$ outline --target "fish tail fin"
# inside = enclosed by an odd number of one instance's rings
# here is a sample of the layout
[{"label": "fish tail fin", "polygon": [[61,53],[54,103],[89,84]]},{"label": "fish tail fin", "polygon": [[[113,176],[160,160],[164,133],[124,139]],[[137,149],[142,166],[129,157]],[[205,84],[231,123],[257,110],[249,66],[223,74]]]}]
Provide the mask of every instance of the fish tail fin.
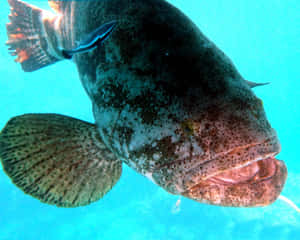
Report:
[{"label": "fish tail fin", "polygon": [[48,11],[43,10],[19,0],[7,0],[11,7],[11,12],[9,16],[10,22],[6,25],[8,37],[7,45],[9,45],[10,54],[18,57],[14,60],[20,63],[24,72],[31,72],[54,63],[65,58],[60,54],[58,36],[58,31],[61,19],[61,15],[56,15]]},{"label": "fish tail fin", "polygon": [[0,157],[4,170],[14,183],[26,193],[48,204],[54,204],[60,207],[74,207],[86,205],[97,200],[103,196],[113,187],[120,177],[122,170],[122,163],[106,147],[100,138],[95,125],[76,119],[62,115],[52,114],[28,114],[12,118],[5,126],[0,135]]}]

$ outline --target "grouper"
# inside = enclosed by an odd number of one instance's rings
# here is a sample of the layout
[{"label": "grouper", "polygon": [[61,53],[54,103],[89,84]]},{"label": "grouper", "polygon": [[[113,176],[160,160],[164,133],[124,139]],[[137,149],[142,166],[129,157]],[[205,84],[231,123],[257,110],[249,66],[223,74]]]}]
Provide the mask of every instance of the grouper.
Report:
[{"label": "grouper", "polygon": [[284,162],[275,158],[281,149],[276,133],[267,120],[262,101],[254,94],[252,87],[259,85],[244,79],[229,58],[212,42],[208,39],[188,17],[165,0],[106,0],[60,1],[48,0],[53,11],[47,11],[18,0],[9,0],[11,11],[7,28],[9,49],[25,72],[31,72],[68,58],[76,64],[82,84],[92,103],[95,124],[56,114],[27,114],[10,119],[0,134],[0,155],[4,171],[20,189],[43,202],[61,207],[75,207],[89,204],[103,197],[119,181],[124,163],[170,193],[192,199],[198,202],[223,206],[248,207],[269,205],[277,199],[283,188],[288,173]]}]

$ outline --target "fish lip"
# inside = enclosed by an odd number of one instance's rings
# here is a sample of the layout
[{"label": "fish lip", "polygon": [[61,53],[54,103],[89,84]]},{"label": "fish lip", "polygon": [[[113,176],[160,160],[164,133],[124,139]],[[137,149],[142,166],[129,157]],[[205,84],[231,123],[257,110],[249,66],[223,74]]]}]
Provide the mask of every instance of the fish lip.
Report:
[{"label": "fish lip", "polygon": [[[203,162],[194,164],[191,168],[187,169],[184,170],[185,175],[186,174],[196,168],[200,167],[221,157],[224,157],[237,150],[238,149],[245,149],[251,147],[251,148],[262,145],[263,144],[274,141],[273,146],[277,146],[277,147],[276,151],[269,152],[265,157],[259,156],[257,158],[242,165],[240,166],[242,167],[252,163],[253,162],[257,161],[270,157],[274,156],[280,153],[281,149],[281,147],[278,140],[276,135],[273,135],[273,136],[263,141],[260,141],[256,143],[243,145],[244,146],[238,146],[236,147],[221,153],[216,154],[213,158],[211,158],[206,154],[202,154],[193,156],[190,158],[185,157],[183,158],[179,158],[171,162],[162,164],[157,166],[152,170],[153,172],[158,171],[164,168],[169,168],[173,166],[174,165],[179,164],[183,162],[192,160],[197,159],[197,162],[198,161],[202,159],[204,160]],[[229,168],[222,170],[225,171],[233,169],[229,167],[227,167]],[[215,174],[211,175],[210,176],[210,177],[218,174],[221,172],[216,172]],[[207,161],[203,159],[208,158]]]},{"label": "fish lip", "polygon": [[[217,185],[225,187],[232,187],[237,186],[243,184],[253,184],[258,183],[264,181],[268,181],[268,180],[276,175],[278,171],[279,166],[279,162],[280,161],[275,158],[274,157],[279,153],[271,153],[270,157],[256,159],[252,161],[239,166],[240,167],[233,168],[229,168],[225,170],[218,172],[198,181],[198,182],[194,184],[189,186],[186,190],[182,191],[181,194],[188,197],[188,194],[194,189],[198,187],[201,187],[201,184],[205,184],[210,182],[214,184],[212,185]],[[262,161],[269,158],[273,158],[276,165],[276,169],[274,173],[266,179],[262,178],[255,181],[251,183],[249,181],[233,183],[222,181],[216,182],[211,181],[211,179],[212,179],[222,173],[223,174],[227,172],[229,172],[235,169],[238,170],[243,168],[256,162]],[[179,186],[178,189],[180,189]]]},{"label": "fish lip", "polygon": [[[257,183],[262,181],[266,181],[275,175],[278,170],[280,160],[276,159],[275,156],[279,153],[277,152],[274,153],[269,153],[271,154],[264,158],[259,158],[244,164],[234,168],[229,168],[223,171],[217,172],[202,180],[200,181],[206,182],[204,181],[209,181],[213,178],[219,175],[219,174],[223,174],[234,170],[240,170],[247,166],[249,166],[257,162],[263,161],[271,159],[274,165],[276,165],[276,170],[275,168],[274,173],[266,178],[260,178],[254,181]],[[249,181],[250,180],[247,180],[243,182],[231,183],[227,182],[219,183],[217,184],[224,185],[228,185],[243,184]],[[190,188],[189,189],[189,190],[193,188],[200,184],[196,184]]]},{"label": "fish lip", "polygon": [[[273,157],[279,153],[281,149],[281,147],[276,135],[272,134],[271,136],[255,143],[247,144],[233,148],[225,152],[220,153],[212,158],[208,159],[207,155],[196,155],[189,159],[185,158],[174,160],[170,163],[164,164],[156,167],[153,172],[153,178],[156,183],[171,193],[183,195],[194,200],[202,202],[202,200],[198,200],[191,196],[190,191],[201,182],[208,178],[223,172],[236,168],[245,166],[252,163],[269,157]],[[228,156],[233,153],[236,157],[236,162],[228,163]],[[278,180],[280,187],[284,181],[282,180]],[[241,155],[237,156],[237,149]],[[252,154],[249,158],[249,152]],[[184,161],[188,161],[185,165]]]},{"label": "fish lip", "polygon": [[[200,171],[199,169],[203,170],[211,165],[215,162],[221,162],[223,158],[227,158],[231,155],[240,153],[241,154],[239,158],[240,160],[236,162],[230,163],[223,161],[224,166],[221,166],[219,169],[215,168],[214,171],[203,175],[199,180],[205,180],[209,178],[219,174],[223,172],[229,171],[236,168],[236,169],[244,167],[258,161],[263,160],[267,158],[276,156],[281,150],[281,146],[276,135],[268,138],[263,141],[259,142],[236,147],[220,154],[219,154],[212,158],[204,162],[198,164],[194,167],[186,171],[185,174],[186,175],[192,174],[194,172]],[[248,155],[252,150],[252,156],[248,156],[249,159],[246,158],[247,155],[244,152],[245,150]]]},{"label": "fish lip", "polygon": [[[272,156],[272,161],[275,167],[273,174],[265,178],[263,177],[260,179],[254,181],[248,180],[250,181],[241,182],[230,184],[224,184],[214,183],[210,185],[208,180],[208,184],[204,181],[195,185],[187,190],[181,193],[184,196],[192,199],[199,202],[216,205],[236,207],[257,207],[266,206],[272,203],[277,199],[281,192],[283,188],[286,181],[287,175],[287,169],[285,163],[281,160],[279,160]],[[215,194],[214,189],[223,189],[223,193],[226,192],[227,194],[219,195],[219,197],[208,199],[203,198],[203,195],[194,195],[193,192],[211,192],[212,196]],[[236,200],[236,196],[230,199],[231,192],[235,192],[234,188],[243,193],[239,200]],[[249,193],[249,190],[253,192],[249,194],[243,195],[245,191]]]},{"label": "fish lip", "polygon": [[235,170],[241,169],[252,164],[256,162],[262,161],[270,158],[274,158],[276,161],[275,156],[280,153],[278,152],[273,152],[268,154],[263,157],[259,157],[255,159],[245,163],[236,167],[230,168],[228,168],[222,171],[218,172],[215,173],[210,175],[210,176],[203,179],[204,181],[209,179],[215,176],[220,174],[221,173],[225,173],[230,171]]},{"label": "fish lip", "polygon": [[[280,143],[275,135],[257,144],[252,145],[250,148],[244,146],[240,148],[242,151],[246,149],[255,153],[252,157],[247,159],[248,156],[246,151],[246,161],[242,161],[227,167],[218,171],[212,172],[205,177],[199,178],[195,182],[191,181],[185,186],[188,186],[181,194],[196,201],[215,205],[241,207],[256,207],[269,205],[277,199],[283,189],[287,175],[287,169],[284,162],[275,158],[281,149]],[[246,167],[246,175],[239,179],[240,173],[245,173],[243,170],[235,172],[235,169],[239,170],[244,167]],[[247,173],[247,168],[249,164],[250,174]],[[254,173],[250,170],[255,169]],[[211,163],[207,162],[203,165]],[[226,161],[226,155],[224,156]],[[213,160],[218,161],[218,159]]]}]

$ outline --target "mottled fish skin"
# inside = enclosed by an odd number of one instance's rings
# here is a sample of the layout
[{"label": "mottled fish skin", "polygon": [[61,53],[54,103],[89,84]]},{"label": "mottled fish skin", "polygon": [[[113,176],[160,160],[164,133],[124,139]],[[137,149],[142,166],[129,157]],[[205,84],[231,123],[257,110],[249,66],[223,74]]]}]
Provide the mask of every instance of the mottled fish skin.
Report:
[{"label": "mottled fish skin", "polygon": [[200,202],[229,206],[257,206],[270,204],[277,198],[283,187],[286,176],[285,164],[277,160],[272,168],[274,173],[271,177],[252,182],[239,182],[234,185],[223,185],[205,182],[210,177],[230,169],[238,168],[259,160],[270,158],[280,152],[280,146],[275,132],[267,121],[261,100],[256,97],[251,89],[227,56],[202,34],[195,24],[176,8],[162,0],[102,0],[100,1],[77,1],[70,3],[61,26],[65,47],[72,45],[82,37],[106,22],[117,19],[118,26],[104,45],[91,52],[77,55],[74,58],[84,87],[92,101],[94,116],[100,133],[106,145],[121,159],[131,167],[171,193],[180,194]]}]

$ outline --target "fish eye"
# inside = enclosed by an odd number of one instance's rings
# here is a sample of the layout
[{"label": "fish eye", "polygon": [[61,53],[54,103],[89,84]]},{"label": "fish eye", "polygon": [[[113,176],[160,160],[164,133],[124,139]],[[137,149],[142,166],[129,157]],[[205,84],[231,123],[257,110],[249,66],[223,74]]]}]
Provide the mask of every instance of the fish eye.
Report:
[{"label": "fish eye", "polygon": [[192,135],[194,130],[193,125],[194,124],[190,121],[188,120],[181,123],[181,128],[183,129],[184,133],[186,133],[188,135]]}]

